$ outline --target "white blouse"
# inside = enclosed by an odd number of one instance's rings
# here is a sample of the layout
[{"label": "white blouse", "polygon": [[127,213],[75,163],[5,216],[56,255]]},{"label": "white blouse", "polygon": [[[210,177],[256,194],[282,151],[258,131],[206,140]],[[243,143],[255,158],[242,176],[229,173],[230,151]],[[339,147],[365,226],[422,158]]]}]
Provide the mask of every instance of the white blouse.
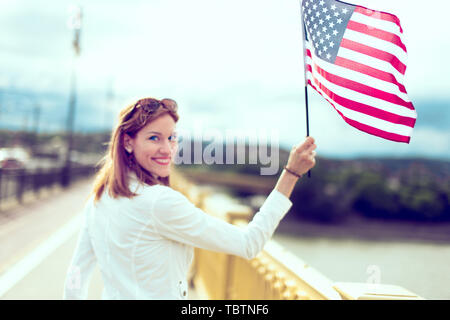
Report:
[{"label": "white blouse", "polygon": [[137,192],[138,196],[131,198],[122,197],[115,199],[109,196],[106,191],[95,206],[92,198],[87,202],[83,215],[84,219],[75,250],[67,273],[63,295],[63,299],[86,299],[89,284],[95,264],[98,263],[104,286],[101,299],[187,299],[188,290],[187,279],[189,268],[193,258],[193,247],[236,255],[248,259],[254,258],[263,248],[272,235],[278,224],[293,204],[285,195],[274,189],[249,224],[244,228],[235,226],[205,213],[194,205],[181,193],[169,187],[161,185],[147,186],[133,179],[130,184],[130,189]]}]

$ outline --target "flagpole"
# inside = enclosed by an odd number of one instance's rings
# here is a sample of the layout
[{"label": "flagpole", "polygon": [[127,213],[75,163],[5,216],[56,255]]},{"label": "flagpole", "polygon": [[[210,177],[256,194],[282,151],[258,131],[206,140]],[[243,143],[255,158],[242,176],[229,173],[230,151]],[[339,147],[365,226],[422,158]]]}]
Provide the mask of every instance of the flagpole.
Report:
[{"label": "flagpole", "polygon": [[[308,104],[308,98],[307,81],[305,84],[305,96],[306,114],[306,128],[307,132],[306,136],[308,137],[309,135],[309,121]],[[308,172],[308,178],[311,178],[311,168]]]},{"label": "flagpole", "polygon": [[309,120],[308,103],[308,97],[307,82],[305,85],[305,97],[306,113],[306,126],[307,134],[305,135],[309,136]]},{"label": "flagpole", "polygon": [[[306,69],[306,57],[305,38],[305,34],[306,32],[303,19],[303,9],[302,4],[303,0],[299,0],[300,6],[301,19],[302,31],[302,39],[304,67],[305,83],[305,96],[306,116],[306,135],[308,138],[309,134],[309,120],[308,101],[308,89],[307,91],[308,83]],[[309,170],[308,173],[308,178],[311,178],[311,170]]]}]

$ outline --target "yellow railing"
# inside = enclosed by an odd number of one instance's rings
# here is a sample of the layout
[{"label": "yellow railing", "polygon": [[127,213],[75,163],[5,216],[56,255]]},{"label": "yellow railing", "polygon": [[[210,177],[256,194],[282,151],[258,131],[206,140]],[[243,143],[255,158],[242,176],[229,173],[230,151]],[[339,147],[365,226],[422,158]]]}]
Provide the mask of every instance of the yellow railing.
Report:
[{"label": "yellow railing", "polygon": [[[196,248],[194,262],[192,266],[193,280],[197,294],[203,299],[222,300],[266,300],[293,299],[308,300],[397,299],[424,299],[402,287],[384,284],[375,284],[334,282],[285,249],[272,239],[266,245],[264,249],[256,258],[249,260],[232,255],[204,250]],[[238,226],[245,226],[254,214],[249,207],[241,205],[235,200],[208,187],[198,187],[178,173],[174,173],[172,177],[171,186],[183,193],[198,207],[207,213],[218,217]]]}]

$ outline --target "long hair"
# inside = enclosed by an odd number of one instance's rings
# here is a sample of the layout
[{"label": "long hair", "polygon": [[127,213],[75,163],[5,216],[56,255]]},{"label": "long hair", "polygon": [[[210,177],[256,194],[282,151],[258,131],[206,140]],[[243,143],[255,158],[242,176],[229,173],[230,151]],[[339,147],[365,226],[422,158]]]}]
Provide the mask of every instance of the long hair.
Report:
[{"label": "long hair", "polygon": [[120,112],[118,122],[112,132],[106,155],[102,159],[99,163],[100,169],[95,178],[92,192],[94,195],[94,202],[98,201],[106,189],[112,198],[125,197],[133,197],[137,195],[129,189],[129,172],[134,172],[139,180],[145,184],[149,185],[162,184],[168,186],[170,185],[170,177],[157,177],[153,175],[137,163],[133,153],[128,154],[124,147],[124,135],[128,134],[131,138],[135,138],[136,134],[149,123],[153,121],[164,114],[169,114],[176,123],[179,118],[177,111],[177,105],[175,101],[170,99],[159,100],[152,98],[145,98],[137,101],[127,106]]}]

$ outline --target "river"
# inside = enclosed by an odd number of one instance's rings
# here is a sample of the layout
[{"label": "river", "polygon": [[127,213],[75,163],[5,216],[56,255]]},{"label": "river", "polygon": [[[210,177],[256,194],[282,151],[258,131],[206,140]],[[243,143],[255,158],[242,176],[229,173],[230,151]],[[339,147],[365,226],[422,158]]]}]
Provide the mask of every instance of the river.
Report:
[{"label": "river", "polygon": [[[275,233],[273,239],[298,257],[333,281],[338,282],[373,282],[374,276],[378,277],[380,283],[398,285],[426,299],[450,299],[450,242],[443,238],[450,236],[445,230],[449,226],[425,226],[417,227],[412,225],[398,224],[391,224],[382,228],[380,223],[370,223],[371,228],[358,228],[358,232],[352,227],[321,226],[316,224],[306,223],[294,223],[282,223]],[[388,236],[398,230],[397,235],[403,235],[396,238]],[[367,235],[367,237],[355,236],[359,233]],[[407,232],[404,230],[409,230],[410,237],[406,237]],[[444,233],[439,236],[436,230]],[[422,236],[414,238],[413,234]],[[340,230],[340,234],[335,230]]]}]

